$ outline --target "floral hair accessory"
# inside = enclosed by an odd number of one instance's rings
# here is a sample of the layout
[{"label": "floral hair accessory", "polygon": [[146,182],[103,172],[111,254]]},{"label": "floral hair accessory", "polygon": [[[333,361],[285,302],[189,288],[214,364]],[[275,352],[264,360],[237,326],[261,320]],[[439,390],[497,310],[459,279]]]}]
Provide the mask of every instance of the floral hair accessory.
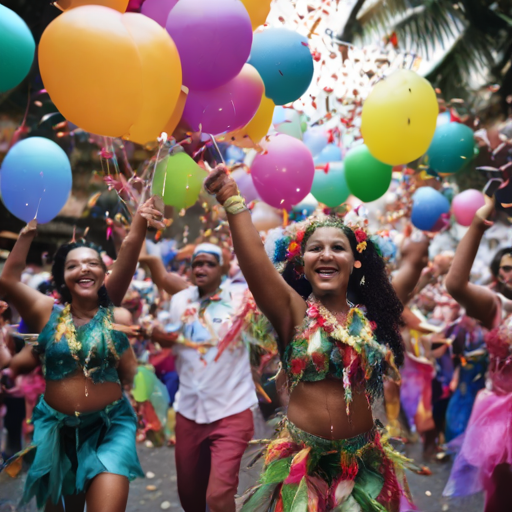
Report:
[{"label": "floral hair accessory", "polygon": [[360,253],[362,253],[367,247],[367,242],[368,236],[366,232],[362,229],[358,228],[354,230],[354,234],[356,238],[358,245],[357,243],[356,250]]}]

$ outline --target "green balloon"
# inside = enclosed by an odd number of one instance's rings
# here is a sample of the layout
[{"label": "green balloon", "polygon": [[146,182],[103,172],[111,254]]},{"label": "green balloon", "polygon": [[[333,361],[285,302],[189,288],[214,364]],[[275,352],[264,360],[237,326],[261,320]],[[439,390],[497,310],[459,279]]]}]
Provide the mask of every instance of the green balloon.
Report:
[{"label": "green balloon", "polygon": [[376,200],[386,193],[391,182],[392,174],[392,166],[383,163],[372,156],[367,146],[363,144],[352,149],[348,152],[344,160],[345,168],[345,178],[348,186],[352,194],[363,202],[370,202]]},{"label": "green balloon", "polygon": [[35,52],[35,42],[30,30],[21,17],[11,10],[0,4],[0,93],[4,92],[17,86],[27,75],[31,68]]},{"label": "green balloon", "polygon": [[195,204],[198,199],[206,174],[197,164],[193,159],[184,152],[179,152],[165,158],[157,164],[152,184],[152,193],[158,195],[162,196],[165,204],[180,209],[187,208]]},{"label": "green balloon", "polygon": [[341,205],[349,197],[350,193],[345,177],[344,162],[330,162],[327,173],[322,169],[316,169],[311,192],[315,199],[320,202],[331,208]]},{"label": "green balloon", "polygon": [[149,400],[154,390],[156,378],[155,374],[151,371],[143,366],[139,366],[136,374],[134,380],[132,391],[132,395],[137,402],[143,402]]}]

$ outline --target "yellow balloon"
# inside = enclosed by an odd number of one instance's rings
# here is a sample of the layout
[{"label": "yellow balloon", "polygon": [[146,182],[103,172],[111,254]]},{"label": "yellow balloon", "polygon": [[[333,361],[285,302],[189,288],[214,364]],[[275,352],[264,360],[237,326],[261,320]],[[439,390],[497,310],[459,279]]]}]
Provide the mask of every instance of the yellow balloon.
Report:
[{"label": "yellow balloon", "polygon": [[251,20],[253,31],[257,28],[265,23],[268,15],[270,11],[271,0],[241,0],[248,12]]},{"label": "yellow balloon", "polygon": [[64,117],[86,131],[105,136],[120,137],[126,134],[141,111],[143,104],[143,73],[137,47],[122,21],[122,14],[112,9],[99,6],[82,6],[65,12],[52,21],[42,35],[39,46],[39,64],[44,85],[56,107]]},{"label": "yellow balloon", "polygon": [[216,138],[220,141],[229,143],[244,148],[254,148],[267,134],[272,122],[275,105],[272,100],[263,95],[260,105],[255,115],[246,126]]},{"label": "yellow balloon", "polygon": [[180,60],[177,48],[165,29],[153,20],[143,15],[134,13],[127,13],[122,16],[123,23],[137,47],[142,68],[142,107],[138,115],[125,138],[141,144],[156,140],[159,136],[173,112],[180,93],[182,82],[182,73]]},{"label": "yellow balloon", "polygon": [[60,0],[54,4],[63,11],[86,5],[96,5],[108,7],[117,11],[123,13],[125,12],[129,2],[129,0]]},{"label": "yellow balloon", "polygon": [[186,86],[182,86],[177,102],[171,115],[162,131],[167,133],[169,139],[171,137],[178,125],[181,119],[183,113],[189,90]]},{"label": "yellow balloon", "polygon": [[406,70],[397,70],[388,77],[377,83],[363,105],[361,130],[365,143],[373,156],[382,162],[391,165],[407,164],[422,156],[427,150],[434,136],[439,108],[435,92],[429,82],[412,71]]}]

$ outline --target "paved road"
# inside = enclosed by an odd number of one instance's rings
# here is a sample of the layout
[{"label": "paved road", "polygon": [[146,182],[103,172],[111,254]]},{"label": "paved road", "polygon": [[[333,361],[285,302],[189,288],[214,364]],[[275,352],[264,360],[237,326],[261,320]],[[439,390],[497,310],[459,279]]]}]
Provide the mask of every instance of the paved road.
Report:
[{"label": "paved road", "polygon": [[[177,495],[176,484],[176,475],[174,463],[174,449],[166,447],[156,448],[151,448],[141,444],[138,448],[141,463],[149,478],[138,480],[132,483],[127,512],[158,512],[162,510],[168,510],[174,512],[182,511]],[[451,462],[430,464],[433,476],[421,476],[409,473],[408,477],[412,493],[420,512],[483,512],[483,499],[481,495],[473,496],[455,504],[446,502],[441,496],[442,491],[449,475]],[[35,512],[37,508],[33,504],[23,509],[16,509],[14,504],[20,496],[23,479],[12,480],[5,475],[0,475],[0,512]],[[256,448],[248,449],[244,458],[240,475],[240,492],[253,485],[258,477],[260,467],[255,467],[250,470],[244,469],[252,458]],[[419,444],[407,445],[406,454],[418,461],[421,461],[421,448]],[[269,434],[264,424],[260,423],[256,429],[256,436],[265,437]]]}]

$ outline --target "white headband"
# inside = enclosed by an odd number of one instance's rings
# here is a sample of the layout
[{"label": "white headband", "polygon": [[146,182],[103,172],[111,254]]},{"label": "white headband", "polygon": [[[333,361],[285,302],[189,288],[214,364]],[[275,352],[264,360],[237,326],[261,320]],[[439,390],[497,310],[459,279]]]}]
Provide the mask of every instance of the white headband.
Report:
[{"label": "white headband", "polygon": [[197,245],[193,253],[192,261],[200,254],[209,254],[215,256],[218,260],[220,265],[223,266],[223,259],[222,252],[221,248],[216,245],[209,243],[202,243],[202,244]]}]

